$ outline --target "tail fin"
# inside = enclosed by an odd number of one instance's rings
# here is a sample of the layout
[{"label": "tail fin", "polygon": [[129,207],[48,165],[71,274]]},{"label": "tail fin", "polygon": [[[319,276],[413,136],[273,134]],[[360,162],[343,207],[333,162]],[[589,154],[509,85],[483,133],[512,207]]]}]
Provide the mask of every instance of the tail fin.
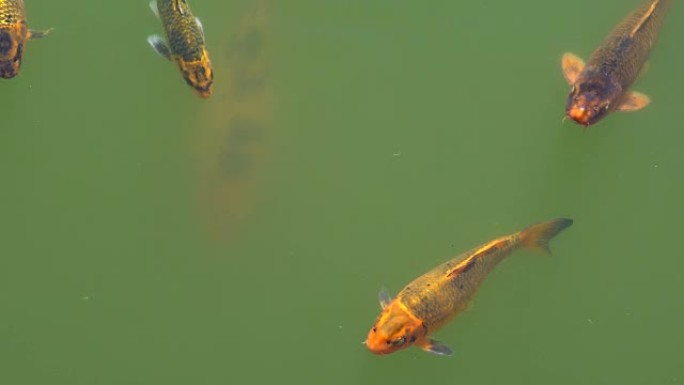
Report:
[{"label": "tail fin", "polygon": [[559,218],[546,222],[533,225],[519,232],[518,234],[520,238],[522,246],[541,250],[550,255],[551,251],[548,244],[549,240],[573,223],[573,220],[564,218]]}]

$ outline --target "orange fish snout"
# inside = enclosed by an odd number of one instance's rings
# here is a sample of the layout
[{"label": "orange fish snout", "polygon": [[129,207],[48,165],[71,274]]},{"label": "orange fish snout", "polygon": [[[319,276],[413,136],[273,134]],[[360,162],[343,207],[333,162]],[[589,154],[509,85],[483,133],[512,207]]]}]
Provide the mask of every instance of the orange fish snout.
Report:
[{"label": "orange fish snout", "polygon": [[414,344],[417,340],[425,335],[425,330],[422,326],[422,323],[409,313],[400,305],[394,302],[383,311],[374,326],[369,332],[365,343],[367,347],[372,353],[381,355],[385,354],[389,354],[408,347]]},{"label": "orange fish snout", "polygon": [[372,353],[380,355],[389,354],[401,349],[408,347],[416,340],[416,337],[408,334],[409,333],[403,333],[398,336],[391,336],[384,333],[376,327],[373,327],[369,333],[365,343],[367,347]]},{"label": "orange fish snout", "polygon": [[589,123],[591,116],[589,109],[583,106],[573,105],[567,112],[567,116],[576,122],[586,127]]},{"label": "orange fish snout", "polygon": [[365,342],[365,344],[372,353],[380,355],[384,354],[388,354],[393,351],[388,350],[388,346],[386,346],[387,336],[382,336],[378,335],[377,328],[373,327],[369,333]]},{"label": "orange fish snout", "polygon": [[574,92],[569,95],[566,106],[566,115],[575,122],[585,127],[594,124],[606,115],[610,103],[609,98],[600,96],[595,90],[588,90],[584,92]]}]

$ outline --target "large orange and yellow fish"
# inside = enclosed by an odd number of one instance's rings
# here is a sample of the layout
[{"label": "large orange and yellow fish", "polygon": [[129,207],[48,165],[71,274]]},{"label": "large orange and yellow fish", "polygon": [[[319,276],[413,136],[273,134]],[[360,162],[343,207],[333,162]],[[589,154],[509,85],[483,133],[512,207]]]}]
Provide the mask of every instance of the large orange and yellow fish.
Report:
[{"label": "large orange and yellow fish", "polygon": [[0,77],[8,79],[15,77],[20,71],[25,45],[28,40],[44,37],[50,30],[40,31],[28,29],[26,19],[24,4],[24,0],[0,0]]},{"label": "large orange and yellow fish", "polygon": [[386,291],[381,290],[379,297],[382,311],[368,335],[365,343],[370,351],[376,354],[388,354],[415,345],[426,351],[440,355],[451,355],[452,351],[448,346],[429,337],[460,312],[465,309],[488,274],[508,255],[519,248],[535,248],[550,253],[548,245],[549,240],[574,222],[569,219],[560,218],[531,226],[517,233],[499,238],[477,247],[436,267],[405,286],[393,300]]},{"label": "large orange and yellow fish", "polygon": [[566,104],[566,115],[577,123],[586,127],[596,123],[612,111],[633,111],[641,109],[650,103],[650,98],[641,93],[628,90],[642,70],[656,40],[670,0],[647,0],[644,4],[625,18],[593,53],[586,65],[582,59],[571,53],[563,54],[562,65],[564,76],[571,89]]}]

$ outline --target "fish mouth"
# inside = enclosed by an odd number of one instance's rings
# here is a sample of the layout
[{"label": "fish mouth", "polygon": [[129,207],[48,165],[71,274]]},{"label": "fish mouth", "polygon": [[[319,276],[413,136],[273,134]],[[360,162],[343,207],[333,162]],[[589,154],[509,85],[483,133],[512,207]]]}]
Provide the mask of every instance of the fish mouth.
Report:
[{"label": "fish mouth", "polygon": [[386,355],[392,353],[392,351],[390,351],[376,347],[377,346],[370,345],[366,343],[367,344],[365,344],[370,352],[376,355]]},{"label": "fish mouth", "polygon": [[203,86],[194,86],[194,88],[196,92],[201,98],[206,99],[212,94],[212,83],[207,84],[209,85]]},{"label": "fish mouth", "polygon": [[10,79],[16,76],[18,72],[9,62],[9,65],[4,65],[0,62],[0,78],[9,79]]},{"label": "fish mouth", "polygon": [[197,90],[196,92],[202,99],[206,99],[210,97],[212,93],[211,92],[210,90]]},{"label": "fish mouth", "polygon": [[392,353],[398,349],[395,347],[391,346],[386,343],[386,339],[380,338],[375,338],[369,335],[369,337],[361,344],[365,345],[370,352],[377,355],[386,355]]},{"label": "fish mouth", "polygon": [[585,127],[589,126],[592,116],[589,108],[577,106],[572,106],[566,113],[567,117],[571,119],[576,122],[576,123]]}]

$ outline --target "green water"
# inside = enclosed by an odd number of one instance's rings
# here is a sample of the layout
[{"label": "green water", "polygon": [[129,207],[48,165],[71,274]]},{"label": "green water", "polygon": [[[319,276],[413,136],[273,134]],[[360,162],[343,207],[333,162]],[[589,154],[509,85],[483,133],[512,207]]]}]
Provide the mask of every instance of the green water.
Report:
[{"label": "green water", "polygon": [[[293,0],[255,10],[254,0],[190,2],[203,23],[216,74],[215,95],[203,102],[186,86],[176,68],[153,53],[144,38],[162,29],[144,2],[26,0],[30,27],[55,29],[50,37],[28,43],[20,77],[0,83],[0,173],[3,177],[0,272],[0,384],[420,384],[675,384],[684,382],[682,279],[684,264],[679,244],[684,192],[680,100],[684,9],[677,3],[666,20],[647,73],[635,88],[650,95],[654,102],[643,111],[612,115],[587,131],[561,120],[567,89],[559,69],[560,55],[568,49],[586,58],[606,34],[639,1],[511,2],[320,1]],[[558,215],[574,218],[576,223],[552,242],[553,258],[522,250],[498,267],[483,285],[470,309],[435,335],[455,350],[453,358],[436,357],[413,347],[389,356],[374,356],[361,344],[379,311],[376,295],[382,286],[395,293],[406,283],[437,264],[476,245]]]}]

